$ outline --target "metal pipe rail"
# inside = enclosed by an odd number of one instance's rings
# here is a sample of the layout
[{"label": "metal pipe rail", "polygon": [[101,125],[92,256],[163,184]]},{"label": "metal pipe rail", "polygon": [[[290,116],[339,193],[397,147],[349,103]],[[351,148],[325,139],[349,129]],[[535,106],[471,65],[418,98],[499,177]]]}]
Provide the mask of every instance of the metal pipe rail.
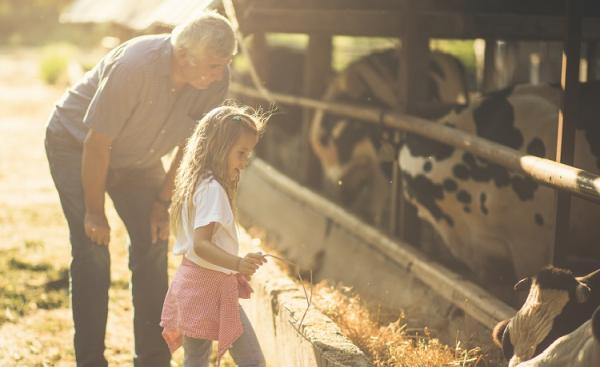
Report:
[{"label": "metal pipe rail", "polygon": [[[372,123],[413,133],[459,148],[466,150],[478,156],[531,178],[545,185],[558,189],[568,191],[576,195],[596,203],[600,203],[600,176],[586,171],[547,159],[529,155],[525,155],[518,151],[488,140],[421,118],[410,115],[373,108],[340,103],[326,102],[300,97],[277,93],[269,92],[270,96],[277,102],[321,110],[363,120]],[[261,93],[252,88],[236,83],[232,83],[229,89],[233,92],[252,97],[264,99]]]}]

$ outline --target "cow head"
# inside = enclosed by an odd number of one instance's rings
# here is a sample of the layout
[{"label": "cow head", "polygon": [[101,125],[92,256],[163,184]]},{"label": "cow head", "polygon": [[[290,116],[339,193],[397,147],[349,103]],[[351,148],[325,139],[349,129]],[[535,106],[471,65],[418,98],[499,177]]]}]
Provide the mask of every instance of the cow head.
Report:
[{"label": "cow head", "polygon": [[558,338],[573,331],[590,318],[594,309],[598,304],[597,296],[592,297],[592,290],[598,277],[598,270],[584,277],[576,278],[571,271],[548,266],[533,277],[523,279],[514,286],[517,291],[529,289],[528,297],[523,305],[513,318],[502,321],[495,326],[493,333],[493,338],[496,344],[502,348],[505,357],[510,361],[509,366],[515,366],[519,363],[530,359],[539,354]]},{"label": "cow head", "polygon": [[542,353],[530,360],[519,364],[517,367],[562,367],[566,366],[573,367],[579,367],[600,366],[600,307],[598,307],[594,313],[591,319],[587,321],[581,326],[573,332],[558,339],[554,342]]}]

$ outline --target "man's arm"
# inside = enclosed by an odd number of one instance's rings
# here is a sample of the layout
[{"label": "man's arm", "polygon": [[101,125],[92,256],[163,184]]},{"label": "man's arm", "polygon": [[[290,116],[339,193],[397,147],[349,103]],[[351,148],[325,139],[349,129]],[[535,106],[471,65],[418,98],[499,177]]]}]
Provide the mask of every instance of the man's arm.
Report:
[{"label": "man's arm", "polygon": [[151,234],[152,242],[155,243],[158,239],[163,240],[168,240],[169,234],[169,215],[168,210],[170,205],[172,193],[174,188],[174,182],[177,170],[181,162],[183,155],[184,146],[182,143],[177,149],[177,153],[173,159],[167,172],[161,189],[154,203],[150,217]]},{"label": "man's arm", "polygon": [[105,213],[104,205],[106,180],[110,158],[110,152],[112,140],[108,135],[90,129],[83,143],[83,148],[81,174],[81,178],[84,195],[85,209],[84,225],[86,234],[91,240],[100,245],[108,245],[110,240],[110,228]]}]

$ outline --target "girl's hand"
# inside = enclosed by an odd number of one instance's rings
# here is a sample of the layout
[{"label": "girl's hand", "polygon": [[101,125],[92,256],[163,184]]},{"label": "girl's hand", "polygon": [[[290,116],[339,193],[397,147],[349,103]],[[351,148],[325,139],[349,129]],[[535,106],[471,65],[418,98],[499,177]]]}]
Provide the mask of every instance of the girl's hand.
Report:
[{"label": "girl's hand", "polygon": [[243,275],[248,276],[246,277],[251,277],[262,264],[266,263],[266,259],[264,257],[261,253],[248,253],[245,257],[241,258],[239,262],[237,271]]}]

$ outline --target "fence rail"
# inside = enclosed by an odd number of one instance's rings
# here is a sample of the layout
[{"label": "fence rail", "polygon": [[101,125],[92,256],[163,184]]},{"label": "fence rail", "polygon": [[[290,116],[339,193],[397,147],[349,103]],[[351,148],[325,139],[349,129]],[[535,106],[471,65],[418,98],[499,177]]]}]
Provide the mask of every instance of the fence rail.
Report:
[{"label": "fence rail", "polygon": [[[372,123],[417,134],[470,152],[485,159],[503,166],[511,170],[522,174],[538,182],[556,189],[565,190],[596,203],[600,203],[600,176],[590,172],[540,157],[529,155],[525,155],[518,151],[505,146],[416,116],[367,107],[340,103],[318,101],[313,99],[277,93],[269,92],[270,97],[277,102],[325,111],[363,120]],[[252,88],[236,83],[232,83],[230,90],[235,93],[251,97],[264,99],[263,94]]]}]

